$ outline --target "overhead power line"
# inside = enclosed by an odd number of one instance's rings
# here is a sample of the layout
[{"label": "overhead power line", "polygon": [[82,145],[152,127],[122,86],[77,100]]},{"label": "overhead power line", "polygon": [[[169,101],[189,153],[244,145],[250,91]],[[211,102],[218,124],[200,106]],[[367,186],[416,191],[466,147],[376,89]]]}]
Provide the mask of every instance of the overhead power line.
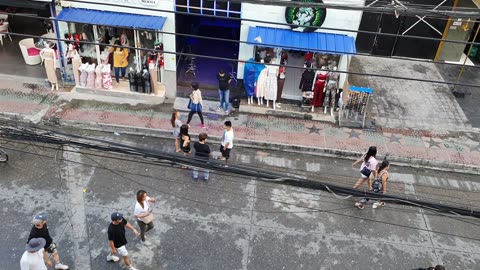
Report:
[{"label": "overhead power line", "polygon": [[[441,81],[417,78],[395,76],[382,74],[368,73],[335,70],[335,72],[340,73],[352,75],[367,76],[399,80],[414,81],[438,84],[452,85],[457,86],[476,87],[480,87],[480,85],[465,83],[446,81]],[[220,57],[190,53],[186,53],[173,51],[168,51],[164,50],[163,53],[177,55],[187,57],[193,57],[211,59],[226,61],[230,62],[243,63],[247,61],[236,59]],[[113,45],[109,44],[96,42],[84,41],[74,41],[66,39],[50,38],[43,37],[35,35],[24,34],[9,32],[9,34],[16,36],[26,37],[33,38],[42,38],[46,40],[50,40],[61,41],[69,43],[71,42],[95,45],[111,47]],[[154,49],[144,48],[138,48],[130,46],[124,46],[118,45],[118,47],[126,48],[132,50],[139,50],[153,53]],[[275,66],[282,66],[286,68],[303,70],[306,68],[303,67],[287,65],[269,64]],[[330,53],[334,54],[339,52],[333,51],[325,51],[325,53]],[[269,46],[268,44],[261,44],[264,46]],[[274,47],[275,45],[269,45]],[[428,61],[424,62],[432,63]],[[334,71],[326,69],[328,71]],[[409,59],[404,59],[409,61]]]}]

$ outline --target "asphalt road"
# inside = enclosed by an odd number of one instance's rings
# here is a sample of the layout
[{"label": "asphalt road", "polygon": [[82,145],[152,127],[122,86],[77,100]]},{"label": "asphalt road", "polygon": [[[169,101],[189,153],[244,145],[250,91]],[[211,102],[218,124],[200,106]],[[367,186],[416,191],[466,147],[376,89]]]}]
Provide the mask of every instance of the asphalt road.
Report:
[{"label": "asphalt road", "polygon": [[[108,154],[69,147],[60,150],[44,148],[48,145],[0,142],[4,146],[9,148],[10,160],[7,164],[0,164],[0,191],[2,227],[0,251],[1,269],[17,269],[31,225],[30,221],[35,213],[46,211],[49,216],[48,225],[54,240],[58,243],[61,259],[73,269],[123,269],[122,263],[110,263],[105,260],[108,250],[106,231],[112,211],[122,211],[128,220],[133,223],[134,194],[139,189],[145,189],[158,200],[153,209],[155,229],[147,234],[152,246],[144,246],[131,233],[127,232],[129,250],[133,264],[140,269],[382,269],[409,269],[442,263],[449,269],[480,269],[480,220],[448,217],[413,207],[400,206],[388,202],[385,208],[357,210],[353,205],[355,198],[346,198],[328,193],[262,182],[250,177],[213,172],[209,183],[192,182],[190,169],[122,160],[118,154],[99,157]],[[473,176],[396,167],[393,163],[389,188],[390,193],[476,207],[479,201],[480,182]],[[282,152],[233,149],[233,163],[305,176],[350,187],[355,181],[359,169],[351,169],[351,161]],[[173,151],[173,142],[162,139],[95,133],[104,138],[166,151]]]}]

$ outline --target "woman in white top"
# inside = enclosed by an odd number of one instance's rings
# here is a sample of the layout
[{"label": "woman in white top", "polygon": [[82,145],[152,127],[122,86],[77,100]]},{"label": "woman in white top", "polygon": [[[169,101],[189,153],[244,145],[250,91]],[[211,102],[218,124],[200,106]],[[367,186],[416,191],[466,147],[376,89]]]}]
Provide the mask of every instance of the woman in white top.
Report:
[{"label": "woman in white top", "polygon": [[201,127],[205,127],[204,124],[204,119],[202,113],[203,102],[201,92],[199,89],[199,85],[197,82],[193,82],[191,85],[193,91],[190,95],[190,99],[189,106],[190,111],[188,115],[187,125],[189,124],[192,119],[192,117],[196,112],[199,116],[201,121]]},{"label": "woman in white top", "polygon": [[371,146],[365,154],[359,159],[352,164],[352,168],[353,167],[358,163],[362,162],[362,164],[360,168],[360,172],[361,176],[353,187],[353,188],[357,188],[364,183],[370,178],[373,177],[371,176],[376,177],[378,161],[376,159],[377,149],[375,146]]},{"label": "woman in white top", "polygon": [[139,190],[136,195],[137,200],[134,211],[134,214],[137,219],[137,223],[140,228],[140,237],[144,244],[147,246],[151,245],[151,243],[145,240],[145,233],[154,228],[153,221],[153,217],[152,210],[150,207],[149,202],[155,203],[156,202],[155,198],[151,198],[147,196],[147,192],[143,190]]},{"label": "woman in white top", "polygon": [[176,152],[180,152],[183,150],[181,150],[179,142],[180,128],[182,125],[182,123],[180,119],[180,113],[177,111],[172,112],[171,123],[173,130],[173,137],[175,141],[175,148]]}]

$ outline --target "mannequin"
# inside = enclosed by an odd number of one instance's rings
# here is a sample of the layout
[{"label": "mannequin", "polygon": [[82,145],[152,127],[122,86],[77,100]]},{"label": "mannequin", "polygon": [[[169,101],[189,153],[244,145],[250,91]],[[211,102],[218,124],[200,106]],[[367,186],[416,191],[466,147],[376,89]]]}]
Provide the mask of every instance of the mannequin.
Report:
[{"label": "mannequin", "polygon": [[269,105],[269,101],[272,100],[273,104],[273,108],[275,111],[276,107],[276,104],[278,87],[277,80],[279,71],[279,67],[278,66],[268,65],[274,60],[269,58],[271,57],[267,57],[266,56],[265,61],[267,63],[266,68],[265,95],[266,103],[266,107],[270,106]]},{"label": "mannequin", "polygon": [[93,89],[94,87],[95,89],[95,64],[92,64],[88,66],[86,72],[87,70],[87,88]]},{"label": "mannequin", "polygon": [[147,69],[144,69],[143,72],[142,76],[143,80],[143,85],[144,93],[149,94],[151,94],[151,78],[149,73]]},{"label": "mannequin", "polygon": [[88,63],[84,63],[79,67],[80,77],[80,86],[83,87],[87,87],[87,73]]},{"label": "mannequin", "polygon": [[305,106],[310,107],[313,84],[315,73],[311,68],[311,63],[308,63],[305,65],[306,69],[303,73],[300,82],[299,89],[302,91],[303,95],[302,102],[302,106]]},{"label": "mannequin", "polygon": [[107,64],[103,66],[102,73],[102,78],[103,88],[107,90],[111,90],[112,88],[112,84],[111,71],[110,64]]},{"label": "mannequin", "polygon": [[96,77],[95,78],[95,88],[97,89],[101,89],[102,87],[102,73],[103,65],[101,64],[97,66],[95,70]]},{"label": "mannequin", "polygon": [[337,67],[333,67],[333,72],[331,72],[328,76],[328,81],[326,87],[324,103],[324,112],[326,115],[327,111],[327,107],[330,107],[330,113],[332,117],[334,115],[333,114],[335,106],[336,96],[338,92],[339,74],[338,72],[334,72],[337,70]]},{"label": "mannequin", "polygon": [[127,76],[129,81],[130,91],[133,92],[137,92],[137,88],[135,79],[135,75],[136,73],[134,69],[130,67]]},{"label": "mannequin", "polygon": [[263,98],[265,95],[267,75],[267,68],[265,68],[261,71],[256,84],[256,95],[258,103],[258,105],[263,105]]},{"label": "mannequin", "polygon": [[261,58],[257,58],[255,61],[252,57],[245,63],[244,70],[244,80],[243,80],[245,92],[247,97],[248,104],[253,104],[253,97],[255,94],[255,86],[256,84],[261,71],[265,68],[264,65],[259,63]]},{"label": "mannequin", "polygon": [[315,74],[315,82],[313,86],[313,92],[314,92],[311,111],[314,112],[314,107],[317,106],[322,106],[323,104],[323,99],[326,86],[326,82],[328,77],[328,73],[326,67],[322,66],[321,70],[317,71]]},{"label": "mannequin", "polygon": [[[281,99],[282,97],[285,80],[285,66],[281,66],[279,69],[279,73],[277,83],[277,95],[276,104],[279,109],[281,106]],[[287,64],[286,61],[282,64],[285,65]]]},{"label": "mannequin", "polygon": [[46,44],[44,49],[41,50],[40,55],[45,67],[47,75],[48,80],[51,84],[52,86],[51,88],[52,92],[55,88],[58,92],[58,82],[56,74],[56,54],[55,50],[51,49],[49,45],[50,44]]}]

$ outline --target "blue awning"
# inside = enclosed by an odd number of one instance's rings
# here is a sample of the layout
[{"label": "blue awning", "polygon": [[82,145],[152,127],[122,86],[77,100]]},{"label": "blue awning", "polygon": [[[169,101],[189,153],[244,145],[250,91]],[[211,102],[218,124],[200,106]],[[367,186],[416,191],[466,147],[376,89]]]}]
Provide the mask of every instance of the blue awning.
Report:
[{"label": "blue awning", "polygon": [[250,27],[249,30],[247,42],[253,45],[261,46],[274,47],[303,51],[322,52],[336,54],[356,54],[355,39],[347,35],[327,33],[317,32],[306,33],[283,29],[263,27]]},{"label": "blue awning", "polygon": [[166,17],[133,14],[116,12],[95,10],[76,8],[64,8],[57,17],[57,19],[71,22],[92,24],[99,25],[123,27],[130,27],[154,30],[161,30],[166,20]]}]

